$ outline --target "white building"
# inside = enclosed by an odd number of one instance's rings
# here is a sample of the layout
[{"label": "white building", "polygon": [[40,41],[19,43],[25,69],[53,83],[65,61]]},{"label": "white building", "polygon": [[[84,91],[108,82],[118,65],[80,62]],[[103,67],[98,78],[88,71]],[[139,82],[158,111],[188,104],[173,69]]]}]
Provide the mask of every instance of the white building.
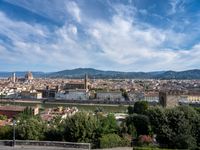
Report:
[{"label": "white building", "polygon": [[146,99],[145,98],[144,93],[142,92],[138,92],[130,91],[129,93],[128,91],[128,96],[130,101],[138,101]]},{"label": "white building", "polygon": [[69,89],[71,90],[57,92],[55,95],[55,99],[59,99],[72,100],[87,100],[89,99],[89,95],[86,89]]},{"label": "white building", "polygon": [[25,98],[38,99],[42,99],[42,93],[40,92],[38,92],[34,90],[32,91],[21,91],[20,96],[21,94],[21,98]]},{"label": "white building", "polygon": [[120,91],[97,91],[96,94],[96,99],[103,100],[118,101],[124,101],[124,97],[122,96],[122,92]]}]

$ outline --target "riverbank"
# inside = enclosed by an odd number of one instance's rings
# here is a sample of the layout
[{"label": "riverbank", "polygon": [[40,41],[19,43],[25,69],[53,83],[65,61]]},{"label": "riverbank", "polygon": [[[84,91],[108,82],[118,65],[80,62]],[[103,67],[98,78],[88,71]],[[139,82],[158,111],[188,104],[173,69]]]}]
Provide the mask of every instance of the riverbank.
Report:
[{"label": "riverbank", "polygon": [[58,106],[69,107],[77,107],[79,110],[84,111],[90,111],[101,110],[105,112],[116,113],[122,113],[126,112],[128,105],[116,104],[95,104],[89,103],[91,104],[81,103],[69,103],[65,102],[51,101],[46,101],[30,100],[7,100],[3,99],[1,100],[0,101],[0,105],[9,105],[26,106],[39,106],[39,107],[44,109],[47,108],[60,107]]}]

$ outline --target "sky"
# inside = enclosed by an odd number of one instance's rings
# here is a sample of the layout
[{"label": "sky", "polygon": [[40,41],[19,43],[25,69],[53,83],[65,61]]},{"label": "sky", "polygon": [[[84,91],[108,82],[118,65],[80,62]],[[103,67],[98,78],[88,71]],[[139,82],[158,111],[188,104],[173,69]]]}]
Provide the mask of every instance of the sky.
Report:
[{"label": "sky", "polygon": [[47,72],[78,68],[94,68],[104,70],[127,71],[154,71],[173,70],[178,71],[192,69],[200,69],[200,0],[0,0],[0,71],[42,71]]}]

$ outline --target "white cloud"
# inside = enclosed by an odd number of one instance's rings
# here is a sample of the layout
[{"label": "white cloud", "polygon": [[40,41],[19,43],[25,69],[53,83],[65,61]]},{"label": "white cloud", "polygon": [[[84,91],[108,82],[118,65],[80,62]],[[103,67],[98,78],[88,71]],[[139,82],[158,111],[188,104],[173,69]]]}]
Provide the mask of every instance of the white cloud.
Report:
[{"label": "white cloud", "polygon": [[[191,59],[196,57],[187,54],[191,52],[195,54],[198,50],[197,49],[185,50],[174,50],[173,48],[179,49],[181,43],[185,42],[187,36],[182,33],[177,33],[172,30],[166,30],[155,28],[151,26],[135,21],[132,15],[132,19],[126,19],[131,17],[129,16],[123,16],[124,12],[120,13],[120,11],[124,11],[119,6],[118,14],[114,15],[110,22],[100,21],[96,22],[92,22],[90,28],[88,32],[96,41],[96,42],[102,51],[101,54],[104,58],[112,61],[112,67],[116,68],[119,66],[118,70],[122,69],[127,71],[133,70],[137,70],[139,71],[144,70],[148,71],[155,70],[160,70],[175,69],[173,70],[182,69],[187,69],[188,65],[185,63],[183,63],[185,59]],[[193,65],[197,63],[193,61]],[[187,55],[184,55],[186,51]],[[169,48],[166,46],[169,45]]]},{"label": "white cloud", "polygon": [[[22,66],[26,64],[30,64],[29,68],[25,68],[26,70],[30,70],[31,66],[35,66],[37,64],[41,64],[48,67],[46,70],[57,70],[67,68],[82,67],[89,63],[89,60],[86,53],[84,48],[80,44],[79,46],[77,39],[73,37],[77,35],[77,27],[71,24],[67,24],[60,28],[58,28],[53,32],[49,30],[43,26],[36,24],[32,25],[21,21],[14,21],[10,19],[4,14],[0,12],[0,34],[4,35],[11,40],[10,46],[8,43],[3,43],[6,45],[0,47],[0,61],[6,62],[9,61],[14,64]],[[40,68],[39,65],[34,69]]]},{"label": "white cloud", "polygon": [[81,22],[81,14],[80,16],[81,11],[77,4],[78,3],[76,3],[73,1],[68,1],[66,4],[67,10],[76,20],[77,22]]},{"label": "white cloud", "polygon": [[[200,44],[196,44],[190,49],[181,49],[179,46],[187,40],[187,36],[183,33],[178,33],[170,29],[161,29],[139,22],[135,17],[135,8],[133,7],[122,5],[113,5],[114,13],[110,20],[89,19],[84,15],[82,11],[74,1],[69,1],[67,4],[67,11],[73,16],[76,21],[76,23],[67,20],[63,26],[55,28],[53,31],[46,26],[37,23],[33,24],[30,24],[26,22],[13,20],[9,18],[4,14],[0,12],[0,34],[4,35],[11,41],[10,44],[1,42],[0,39],[0,61],[7,63],[12,63],[22,67],[26,63],[31,68],[23,68],[26,70],[32,70],[33,65],[37,71],[41,68],[45,68],[45,71],[59,70],[78,67],[96,67],[99,69],[113,70],[136,71],[169,70],[167,69],[178,70],[188,69],[199,64]],[[43,67],[39,67],[41,63]]]},{"label": "white cloud", "polygon": [[171,15],[175,14],[179,12],[183,12],[185,9],[184,4],[185,4],[184,0],[170,0],[170,2],[171,10],[167,13],[170,15]]}]

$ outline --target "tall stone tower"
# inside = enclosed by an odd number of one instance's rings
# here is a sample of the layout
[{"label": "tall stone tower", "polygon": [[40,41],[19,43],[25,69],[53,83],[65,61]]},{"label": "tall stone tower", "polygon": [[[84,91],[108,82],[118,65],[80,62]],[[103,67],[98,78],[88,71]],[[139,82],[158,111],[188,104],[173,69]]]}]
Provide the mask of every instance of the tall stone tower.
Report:
[{"label": "tall stone tower", "polygon": [[169,108],[174,107],[179,105],[179,101],[181,93],[180,93],[176,91],[162,91],[160,92],[159,93],[159,103],[161,106]]},{"label": "tall stone tower", "polygon": [[88,89],[88,77],[86,73],[85,75],[84,82],[84,86],[87,91]]}]

